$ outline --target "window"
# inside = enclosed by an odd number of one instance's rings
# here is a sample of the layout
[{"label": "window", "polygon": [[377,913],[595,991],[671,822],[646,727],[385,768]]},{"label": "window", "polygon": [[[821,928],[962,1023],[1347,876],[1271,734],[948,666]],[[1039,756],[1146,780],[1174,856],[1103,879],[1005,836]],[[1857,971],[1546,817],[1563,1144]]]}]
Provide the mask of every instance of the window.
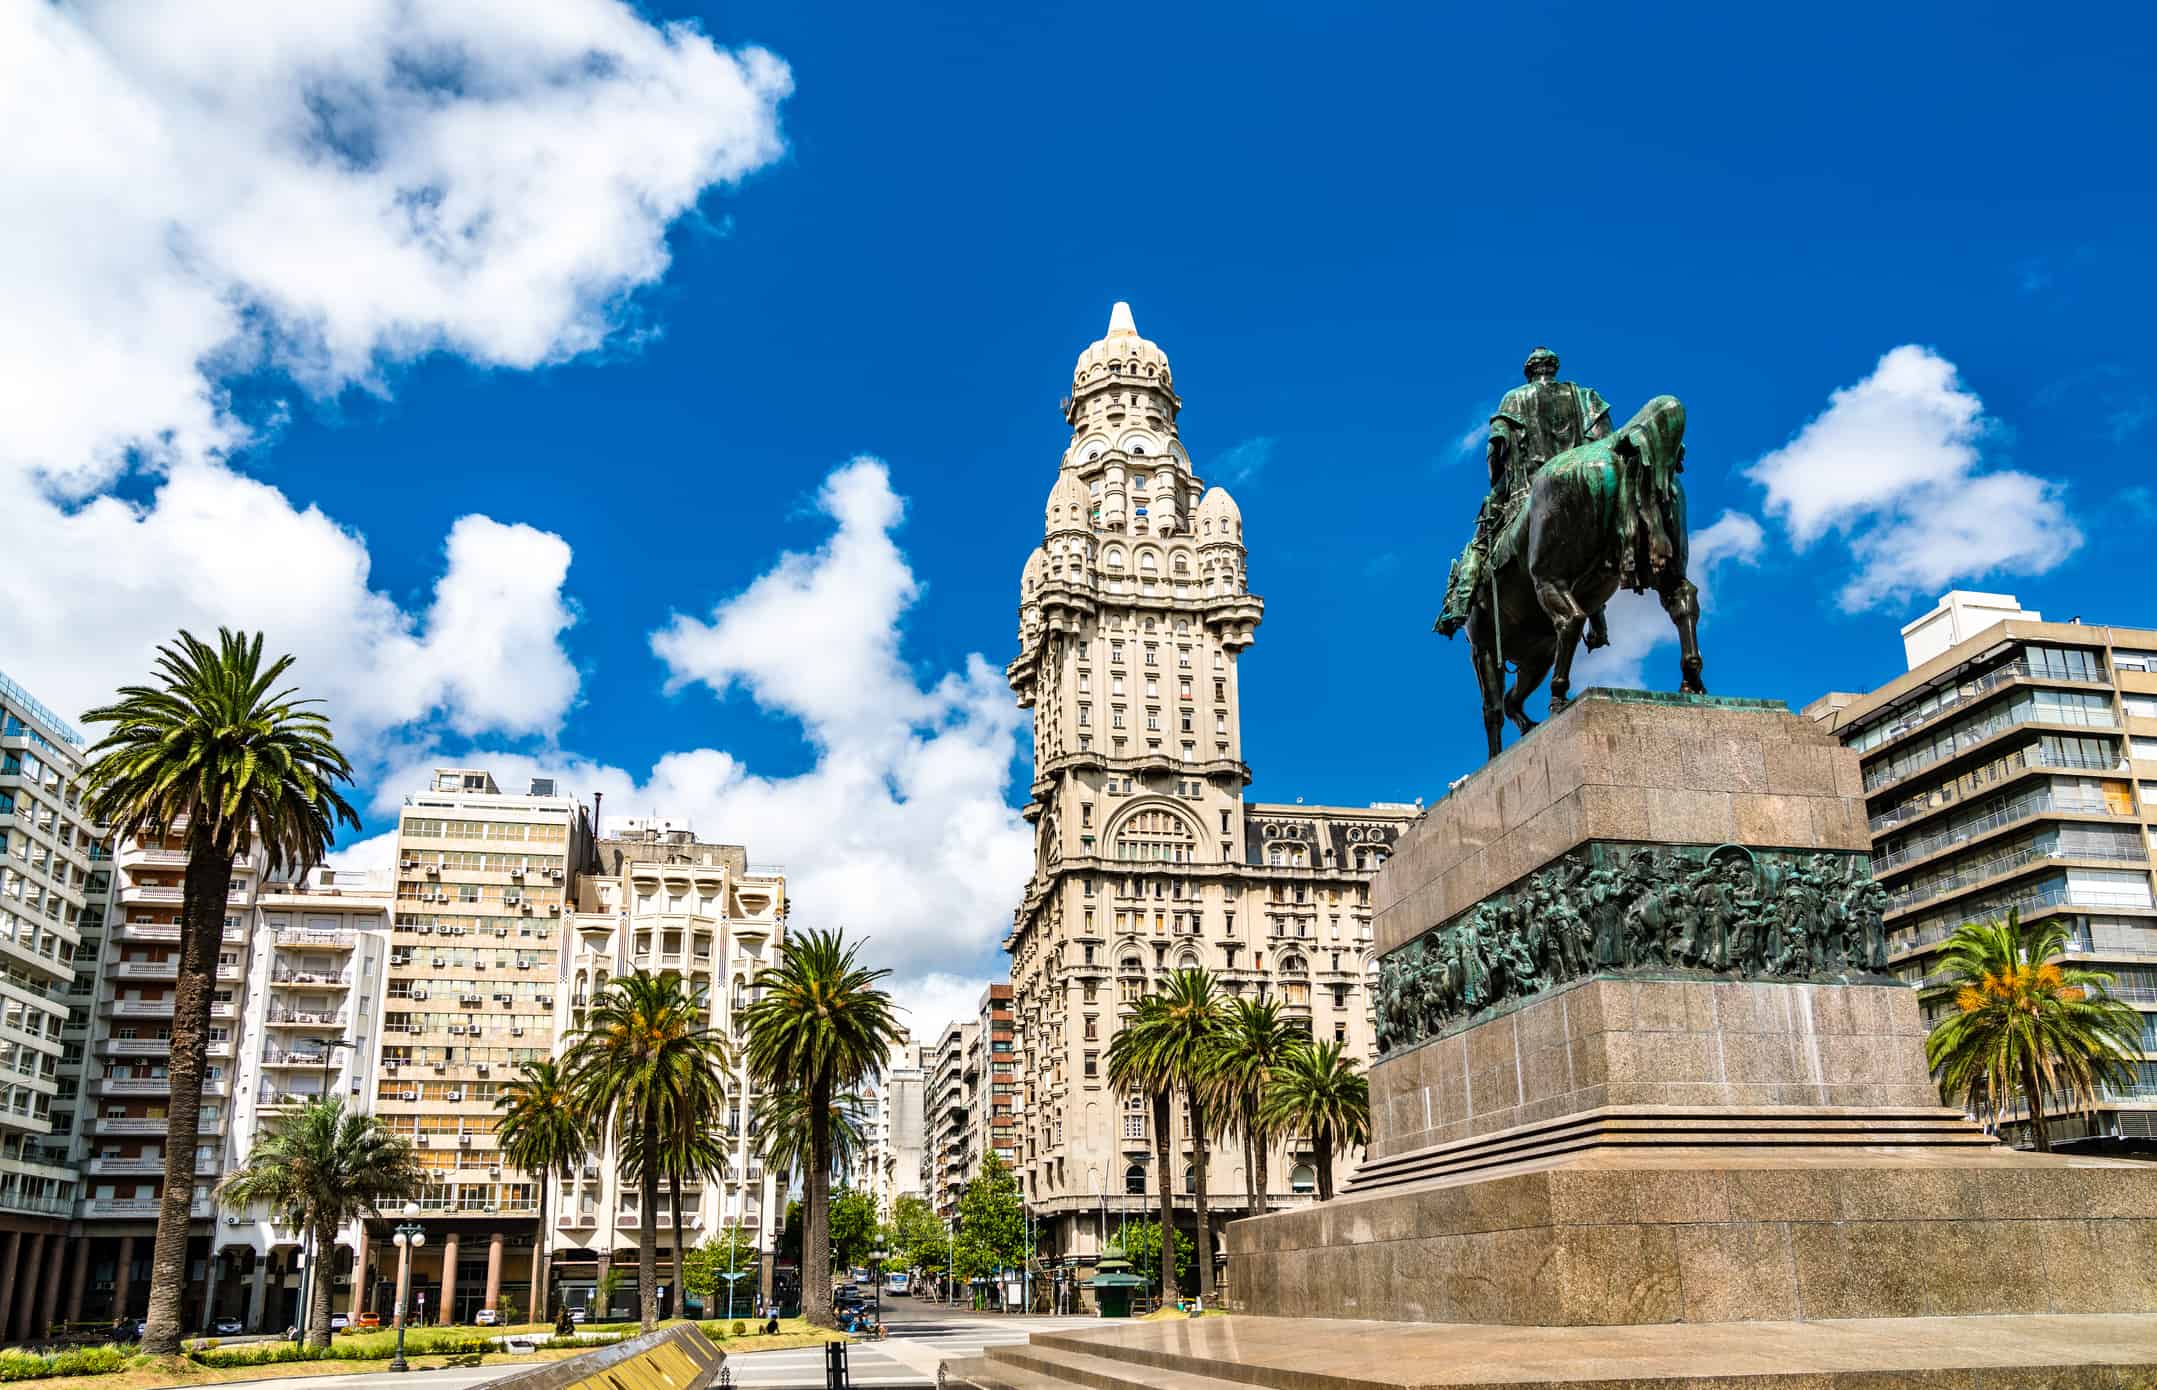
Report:
[{"label": "window", "polygon": [[1298,1195],[1313,1195],[1316,1191],[1316,1176],[1313,1167],[1307,1164],[1297,1164],[1291,1169],[1290,1180],[1291,1191]]},{"label": "window", "polygon": [[1097,1078],[1099,1053],[1093,1051],[1089,1051],[1084,1054],[1083,1061],[1083,1076],[1088,1079]]},{"label": "window", "polygon": [[[1124,1178],[1124,1190],[1127,1195],[1145,1195],[1148,1187],[1145,1166],[1141,1163],[1132,1163],[1126,1167]],[[1127,1132],[1126,1138],[1143,1138],[1143,1118],[1140,1119],[1140,1134],[1134,1136]]]}]

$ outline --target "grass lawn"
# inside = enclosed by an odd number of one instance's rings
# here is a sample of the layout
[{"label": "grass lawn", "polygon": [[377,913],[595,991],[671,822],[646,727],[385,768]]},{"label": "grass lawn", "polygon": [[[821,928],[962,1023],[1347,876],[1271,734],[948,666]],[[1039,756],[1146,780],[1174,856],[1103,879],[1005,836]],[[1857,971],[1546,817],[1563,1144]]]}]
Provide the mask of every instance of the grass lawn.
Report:
[{"label": "grass lawn", "polygon": [[[332,1376],[384,1371],[389,1353],[375,1360],[326,1360],[231,1368],[207,1368],[184,1358],[143,1358],[141,1363],[121,1371],[99,1375],[56,1377],[24,1382],[48,1390],[157,1390],[161,1387],[208,1385],[302,1376]],[[488,1356],[484,1364],[504,1366],[561,1359],[576,1354],[568,1350],[519,1355]],[[436,1369],[448,1363],[443,1355],[412,1355],[408,1338],[407,1359],[413,1370]]]}]

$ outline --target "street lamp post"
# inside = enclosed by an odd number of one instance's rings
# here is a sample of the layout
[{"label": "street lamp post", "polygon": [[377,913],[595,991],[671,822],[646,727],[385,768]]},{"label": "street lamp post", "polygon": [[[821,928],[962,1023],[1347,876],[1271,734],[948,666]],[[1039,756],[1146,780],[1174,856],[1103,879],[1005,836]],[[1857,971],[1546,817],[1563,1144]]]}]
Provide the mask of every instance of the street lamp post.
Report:
[{"label": "street lamp post", "polygon": [[417,1203],[407,1203],[403,1212],[405,1221],[394,1229],[393,1240],[399,1251],[399,1261],[394,1316],[396,1332],[395,1354],[387,1367],[389,1371],[404,1372],[409,1369],[404,1352],[406,1323],[405,1310],[410,1281],[412,1252],[425,1244],[425,1232],[418,1219],[422,1211]]},{"label": "street lamp post", "polygon": [[880,1246],[870,1251],[872,1277],[875,1295],[874,1312],[876,1324],[881,1327],[881,1297],[883,1280],[882,1265],[888,1258],[888,1253]]}]

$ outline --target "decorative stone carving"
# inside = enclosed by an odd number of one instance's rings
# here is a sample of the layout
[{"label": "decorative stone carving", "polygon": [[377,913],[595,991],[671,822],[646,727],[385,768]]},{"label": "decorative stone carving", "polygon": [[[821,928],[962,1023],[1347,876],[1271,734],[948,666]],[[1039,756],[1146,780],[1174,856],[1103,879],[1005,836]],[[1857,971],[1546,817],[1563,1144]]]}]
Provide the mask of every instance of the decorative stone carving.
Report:
[{"label": "decorative stone carving", "polygon": [[1494,1007],[1594,974],[1846,983],[1881,976],[1887,963],[1881,915],[1887,894],[1870,876],[1869,857],[1863,853],[1756,849],[1740,845],[1678,846],[1596,841],[1582,847],[1381,957],[1376,992],[1377,1039],[1381,1056],[1415,1045]]}]

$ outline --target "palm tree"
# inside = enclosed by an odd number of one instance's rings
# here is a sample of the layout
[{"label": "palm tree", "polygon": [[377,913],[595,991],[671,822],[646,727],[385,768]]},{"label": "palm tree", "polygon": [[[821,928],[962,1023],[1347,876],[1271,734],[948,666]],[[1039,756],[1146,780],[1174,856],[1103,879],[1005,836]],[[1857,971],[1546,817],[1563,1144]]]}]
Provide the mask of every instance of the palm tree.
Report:
[{"label": "palm tree", "polygon": [[547,1281],[549,1236],[546,1193],[556,1177],[567,1181],[595,1146],[595,1135],[574,1102],[566,1072],[552,1059],[526,1062],[517,1078],[507,1083],[494,1103],[503,1113],[498,1125],[498,1145],[507,1162],[536,1178],[539,1186],[539,1236],[535,1243],[531,1279],[530,1316],[536,1321],[546,1321],[549,1314]]},{"label": "palm tree", "polygon": [[804,1158],[802,1288],[805,1317],[814,1325],[834,1327],[830,1273],[829,1203],[832,1156],[832,1114],[835,1101],[879,1072],[891,1046],[902,1037],[889,995],[875,984],[891,972],[858,965],[858,944],[849,946],[841,932],[815,931],[793,939],[780,962],[760,971],[754,983],[760,997],[746,1010],[747,1058],[756,1083],[766,1094],[791,1089],[801,1093],[806,1103],[809,1140]]},{"label": "palm tree", "polygon": [[[84,722],[111,726],[90,752],[84,774],[87,813],[116,837],[150,844],[183,834],[186,855],[181,936],[169,1059],[169,1133],[185,1137],[197,1131],[216,964],[235,858],[253,841],[275,862],[303,872],[325,856],[341,823],[357,827],[360,820],[335,787],[351,781],[351,767],[335,745],[327,717],[278,684],[292,663],[289,656],[263,661],[263,639],[221,629],[216,647],[184,631],[159,651],[155,666],[161,685],[123,687],[115,703],[87,712]],[[170,1356],[178,1352],[197,1145],[190,1140],[167,1144],[143,1351]]]},{"label": "palm tree", "polygon": [[[616,978],[594,997],[584,1024],[572,1034],[567,1054],[571,1092],[577,1104],[614,1131],[618,1146],[635,1145],[638,1153],[656,1153],[672,1116],[723,1106],[723,1078],[729,1052],[724,1035],[707,1026],[707,1009],[678,973],[641,970]],[[639,1173],[641,1235],[638,1254],[640,1314],[643,1330],[650,1331],[657,1323],[657,1227],[659,1164],[642,1164]]]},{"label": "palm tree", "polygon": [[[782,1191],[791,1186],[790,1174],[807,1172],[811,1140],[808,1105],[801,1091],[769,1090],[759,1096],[751,1110],[750,1127],[757,1140],[757,1150],[767,1169],[777,1177]],[[865,1141],[861,1126],[867,1109],[861,1096],[849,1093],[834,1100],[828,1115],[829,1172],[836,1176],[864,1149]]]},{"label": "palm tree", "polygon": [[2094,1109],[2101,1087],[2131,1085],[2136,1071],[2130,1058],[2140,1047],[2141,1016],[2111,993],[2113,974],[2054,964],[2067,948],[2067,932],[2056,917],[2026,928],[2012,909],[2004,921],[1963,924],[1947,941],[1943,959],[1955,1004],[1927,1036],[1927,1055],[1945,1098],[1976,1113],[2002,1114],[2018,1094],[2027,1108],[2035,1149],[2050,1152],[2046,1115],[2048,1096],[2063,1108]]},{"label": "palm tree", "polygon": [[1111,1084],[1121,1092],[1146,1095],[1151,1108],[1162,1239],[1159,1271],[1162,1306],[1169,1306],[1176,1298],[1172,1157],[1170,1122],[1175,1080],[1151,1045],[1162,1029],[1162,1000],[1151,995],[1139,1000],[1109,1043],[1106,1073]]},{"label": "palm tree", "polygon": [[1211,1101],[1222,1119],[1224,1132],[1231,1118],[1241,1135],[1245,1153],[1250,1209],[1254,1215],[1266,1214],[1269,1154],[1273,1134],[1259,1114],[1272,1073],[1295,1045],[1307,1036],[1284,1017],[1275,1001],[1237,997],[1227,1002],[1209,1063],[1212,1085]]},{"label": "palm tree", "polygon": [[244,1165],[219,1183],[219,1197],[235,1204],[266,1203],[312,1236],[315,1269],[307,1318],[311,1346],[329,1346],[333,1258],[337,1230],[356,1217],[380,1217],[382,1206],[409,1199],[420,1193],[427,1177],[410,1142],[392,1134],[380,1119],[345,1110],[340,1098],[333,1097],[310,1104],[274,1122],[256,1141]]},{"label": "palm tree", "polygon": [[1320,1201],[1330,1201],[1334,1195],[1333,1164],[1338,1147],[1367,1145],[1370,1131],[1368,1082],[1337,1042],[1305,1043],[1291,1048],[1273,1074],[1260,1109],[1260,1120],[1274,1133],[1307,1132],[1311,1137],[1317,1165]]},{"label": "palm tree", "polygon": [[[729,1136],[715,1124],[715,1111],[700,1108],[681,1111],[671,1109],[662,1121],[658,1166],[667,1183],[673,1241],[672,1262],[677,1316],[684,1316],[685,1243],[682,1210],[682,1189],[685,1183],[704,1179],[723,1180],[731,1170],[732,1151]],[[643,1158],[640,1130],[632,1129],[625,1133],[619,1151],[619,1171],[624,1179],[641,1179]]]}]

